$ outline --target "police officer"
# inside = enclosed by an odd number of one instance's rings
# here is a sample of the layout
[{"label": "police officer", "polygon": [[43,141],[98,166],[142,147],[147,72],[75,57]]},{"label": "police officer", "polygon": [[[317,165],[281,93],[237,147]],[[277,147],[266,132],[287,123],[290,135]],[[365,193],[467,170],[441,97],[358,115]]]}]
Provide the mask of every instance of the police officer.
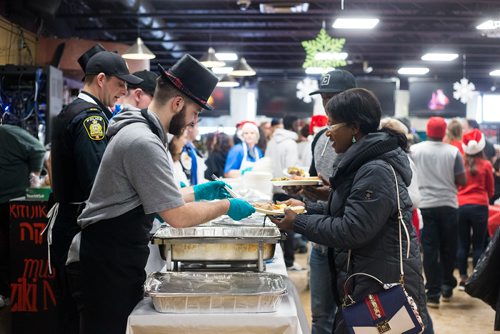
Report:
[{"label": "police officer", "polygon": [[[173,227],[186,227],[198,225],[225,214],[236,220],[249,216],[256,210],[247,202],[239,198],[223,199],[229,196],[222,181],[214,181],[180,189],[174,179],[172,159],[166,148],[167,132],[175,136],[181,135],[186,126],[196,121],[202,109],[211,109],[207,102],[218,81],[216,76],[191,56],[186,55],[167,71],[162,71],[153,100],[147,109],[122,113],[114,117],[107,133],[112,138],[104,154],[87,205],[77,220],[82,229],[80,247],[78,253],[81,266],[84,307],[81,314],[82,334],[120,334],[125,333],[128,315],[143,297],[143,286],[146,275],[144,269],[148,255],[149,233],[155,212]],[[71,246],[72,251],[79,244],[76,237]],[[217,201],[199,201],[221,199]]]},{"label": "police officer", "polygon": [[54,217],[49,228],[49,245],[52,238],[51,257],[52,263],[56,270],[58,284],[57,303],[59,325],[58,329],[60,333],[78,333],[79,323],[79,318],[74,301],[69,293],[68,276],[64,266],[66,261],[68,249],[72,239],[79,230],[76,220],[85,202],[88,198],[102,157],[107,144],[107,140],[105,135],[111,113],[108,107],[112,107],[119,97],[126,93],[127,83],[138,84],[143,80],[131,75],[123,58],[118,54],[106,51],[101,51],[94,54],[88,61],[85,67],[84,87],[76,99],[61,111],[54,121],[51,152],[52,158],[53,193],[56,204],[52,210]]}]

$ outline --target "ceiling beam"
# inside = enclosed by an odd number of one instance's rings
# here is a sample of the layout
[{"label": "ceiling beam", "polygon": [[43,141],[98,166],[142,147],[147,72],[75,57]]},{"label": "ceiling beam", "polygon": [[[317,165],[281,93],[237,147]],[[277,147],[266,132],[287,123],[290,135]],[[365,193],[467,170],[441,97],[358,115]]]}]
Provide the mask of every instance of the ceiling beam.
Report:
[{"label": "ceiling beam", "polygon": [[[187,10],[177,11],[160,11],[152,13],[106,13],[64,14],[57,15],[56,18],[65,19],[74,19],[83,18],[81,16],[104,19],[136,19],[140,17],[151,18],[161,18],[173,22],[181,20],[204,20],[208,21],[219,20],[260,20],[269,21],[289,19],[298,20],[322,19],[327,18],[333,20],[333,18],[342,13],[332,12],[328,13],[323,10],[313,11],[309,11],[304,14],[262,14],[258,12],[251,13],[247,12],[243,15],[241,11],[219,11],[200,13],[187,13]],[[447,13],[433,15],[421,13],[420,15],[414,11],[409,14],[396,10],[388,11],[382,13],[376,11],[370,10],[368,11],[359,11],[359,14],[376,16],[385,22],[396,21],[433,21],[437,20],[446,21],[474,21],[480,19],[483,14],[482,12],[459,15]],[[350,11],[350,15],[355,15],[356,11]]]},{"label": "ceiling beam", "polygon": [[[300,41],[287,40],[281,41],[265,41],[243,40],[237,40],[231,41],[227,40],[223,41],[195,40],[176,39],[168,40],[158,40],[144,39],[143,37],[144,42],[149,45],[160,45],[164,43],[177,43],[185,45],[197,46],[209,46],[226,47],[243,46],[247,47],[260,46],[300,46]],[[391,42],[375,41],[372,39],[366,39],[368,40],[346,41],[346,47],[354,46],[357,47],[359,46],[403,48],[407,50],[410,47],[427,48],[436,47],[436,44],[432,42],[407,41],[401,42]],[[450,43],[439,43],[439,47],[445,49],[450,49],[455,50],[457,47],[461,49],[466,48],[475,48],[496,49],[500,48],[500,43],[497,43],[496,40],[492,40],[492,43],[476,42],[472,42],[468,43],[463,41]],[[129,44],[134,43],[136,39],[119,39],[114,41]]]}]

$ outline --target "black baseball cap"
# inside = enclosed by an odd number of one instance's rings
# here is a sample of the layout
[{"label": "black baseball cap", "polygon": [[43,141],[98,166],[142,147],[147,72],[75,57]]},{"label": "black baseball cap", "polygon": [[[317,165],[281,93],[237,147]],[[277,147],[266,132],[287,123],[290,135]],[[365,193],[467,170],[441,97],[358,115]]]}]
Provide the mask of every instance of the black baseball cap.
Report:
[{"label": "black baseball cap", "polygon": [[324,74],[323,74],[319,82],[319,89],[309,94],[310,95],[325,93],[339,93],[349,89],[355,88],[357,87],[355,78],[350,72],[343,70],[334,70]]},{"label": "black baseball cap", "polygon": [[125,61],[119,54],[107,51],[101,51],[92,56],[89,60],[86,67],[85,72],[86,75],[96,75],[100,73],[104,73],[108,75],[114,76],[120,79],[125,81],[129,84],[139,84],[144,80],[129,73],[128,67]]},{"label": "black baseball cap", "polygon": [[133,89],[140,88],[146,93],[152,96],[153,96],[155,91],[156,85],[156,81],[158,76],[156,73],[146,70],[142,70],[144,71],[138,71],[133,73],[133,75],[142,79],[144,80],[141,83],[137,84],[128,84],[128,89]]}]

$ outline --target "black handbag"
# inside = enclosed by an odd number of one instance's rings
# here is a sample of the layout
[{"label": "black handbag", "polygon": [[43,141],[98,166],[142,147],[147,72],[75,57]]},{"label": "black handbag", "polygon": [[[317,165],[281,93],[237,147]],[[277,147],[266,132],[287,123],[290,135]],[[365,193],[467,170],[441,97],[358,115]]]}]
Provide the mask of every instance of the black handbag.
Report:
[{"label": "black handbag", "polygon": [[[417,306],[412,297],[408,295],[404,287],[403,253],[402,240],[402,225],[405,230],[408,245],[407,258],[409,257],[410,249],[410,237],[402,215],[400,205],[398,181],[393,167],[389,165],[390,166],[395,178],[398,212],[399,240],[400,256],[400,277],[399,282],[395,283],[386,284],[374,276],[366,273],[355,273],[350,275],[346,280],[344,284],[344,301],[342,307],[342,314],[348,330],[352,334],[415,334],[422,333],[424,329],[424,325],[421,317],[418,312]],[[354,301],[348,290],[348,281],[355,276],[366,276],[378,282],[383,289],[381,292],[368,295],[360,300]],[[351,253],[349,249],[347,267],[347,272],[349,272]]]}]

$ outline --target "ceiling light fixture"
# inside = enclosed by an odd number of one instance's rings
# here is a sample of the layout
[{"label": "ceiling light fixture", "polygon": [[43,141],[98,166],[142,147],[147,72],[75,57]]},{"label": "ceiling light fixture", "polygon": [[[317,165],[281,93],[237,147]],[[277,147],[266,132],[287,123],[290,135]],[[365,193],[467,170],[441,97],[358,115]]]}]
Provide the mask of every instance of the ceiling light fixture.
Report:
[{"label": "ceiling light fixture", "polygon": [[458,54],[454,53],[427,53],[422,56],[421,59],[425,61],[444,61],[444,62],[448,61],[452,61],[458,58]]},{"label": "ceiling light fixture", "polygon": [[287,3],[282,4],[277,2],[275,3],[260,4],[259,7],[260,12],[264,14],[277,14],[300,13],[304,13],[308,11],[309,7],[309,3],[305,2],[306,3],[297,3],[299,4]]},{"label": "ceiling light fixture", "polygon": [[238,58],[237,54],[233,52],[219,52],[215,53],[216,58],[222,61],[236,61]]},{"label": "ceiling light fixture", "polygon": [[500,69],[497,69],[492,71],[488,74],[491,76],[500,76]]},{"label": "ceiling light fixture", "polygon": [[376,18],[337,18],[332,25],[333,28],[338,29],[372,29],[378,24],[380,20]]},{"label": "ceiling light fixture", "polygon": [[256,73],[247,63],[245,58],[241,57],[237,65],[234,69],[230,74],[230,75],[235,76],[252,76],[256,75]]},{"label": "ceiling light fixture", "polygon": [[399,74],[404,75],[424,75],[428,73],[429,72],[429,68],[423,67],[403,67],[398,70],[398,72]]},{"label": "ceiling light fixture", "polygon": [[344,52],[335,53],[333,52],[317,52],[314,58],[316,60],[343,60],[347,59],[348,55],[348,53]]},{"label": "ceiling light fixture", "polygon": [[322,74],[335,70],[335,68],[331,67],[323,68],[325,67],[308,67],[305,69],[305,73],[308,74],[312,75],[317,74]]},{"label": "ceiling light fixture", "polygon": [[232,72],[234,68],[232,67],[215,67],[217,68],[212,68],[212,72],[215,74],[228,74]]},{"label": "ceiling light fixture", "polygon": [[476,27],[477,30],[492,30],[500,28],[500,20],[488,20],[482,23],[477,26]]},{"label": "ceiling light fixture", "polygon": [[122,57],[126,59],[143,60],[148,60],[153,59],[156,57],[151,51],[144,43],[140,37],[137,37],[136,43],[135,43],[130,47],[127,50],[122,56]]},{"label": "ceiling light fixture", "polygon": [[237,87],[240,85],[238,81],[233,77],[229,75],[225,75],[217,84],[218,87]]},{"label": "ceiling light fixture", "polygon": [[211,47],[210,46],[206,54],[200,59],[200,63],[209,68],[223,67],[226,63],[218,59],[215,53],[215,50]]}]

